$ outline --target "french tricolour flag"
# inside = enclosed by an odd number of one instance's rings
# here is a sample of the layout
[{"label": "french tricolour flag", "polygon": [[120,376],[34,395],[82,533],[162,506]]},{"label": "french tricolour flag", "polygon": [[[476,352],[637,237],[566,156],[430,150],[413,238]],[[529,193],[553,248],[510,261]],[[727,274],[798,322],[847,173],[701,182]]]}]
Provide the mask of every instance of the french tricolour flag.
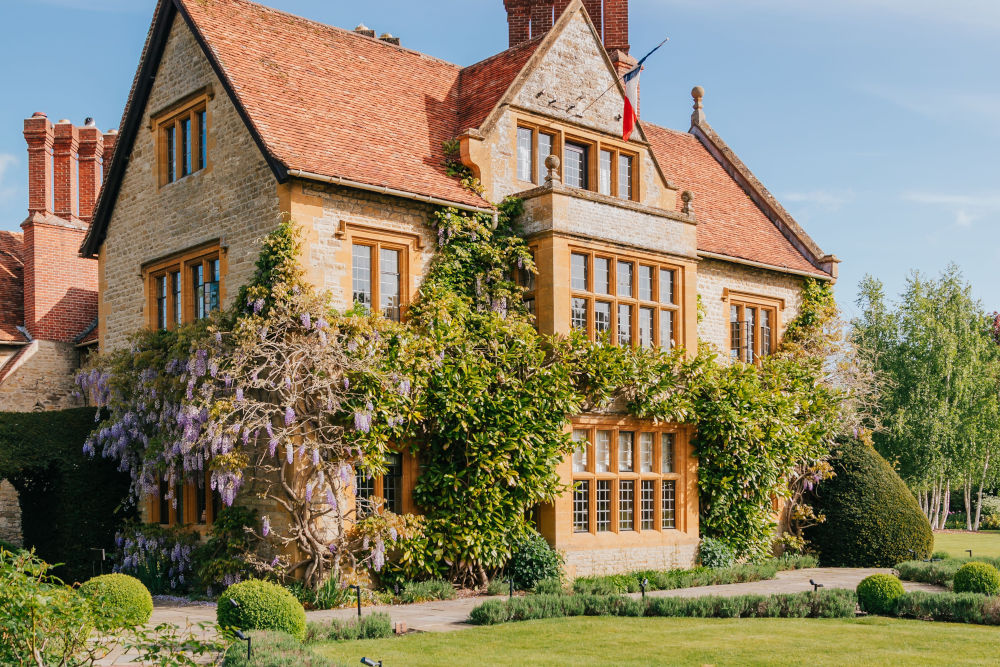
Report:
[{"label": "french tricolour flag", "polygon": [[640,60],[634,68],[624,75],[622,79],[625,90],[623,139],[628,142],[639,118],[639,90],[640,74],[643,68],[644,62],[667,41],[666,39]]}]

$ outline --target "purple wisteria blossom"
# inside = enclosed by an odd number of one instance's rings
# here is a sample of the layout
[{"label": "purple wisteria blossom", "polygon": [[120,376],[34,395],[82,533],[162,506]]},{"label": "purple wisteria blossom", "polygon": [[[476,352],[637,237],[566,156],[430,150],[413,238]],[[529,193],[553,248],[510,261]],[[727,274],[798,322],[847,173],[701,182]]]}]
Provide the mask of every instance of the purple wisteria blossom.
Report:
[{"label": "purple wisteria blossom", "polygon": [[287,406],[285,410],[284,419],[285,426],[290,426],[294,423],[296,416],[294,411],[291,406]]},{"label": "purple wisteria blossom", "polygon": [[270,531],[270,522],[268,516],[264,515],[262,518],[262,534],[265,538],[269,535]]},{"label": "purple wisteria blossom", "polygon": [[371,415],[366,412],[355,412],[354,417],[354,429],[366,433],[370,432],[371,426]]},{"label": "purple wisteria blossom", "polygon": [[311,328],[311,315],[307,312],[301,313],[300,319],[303,327],[307,329]]}]

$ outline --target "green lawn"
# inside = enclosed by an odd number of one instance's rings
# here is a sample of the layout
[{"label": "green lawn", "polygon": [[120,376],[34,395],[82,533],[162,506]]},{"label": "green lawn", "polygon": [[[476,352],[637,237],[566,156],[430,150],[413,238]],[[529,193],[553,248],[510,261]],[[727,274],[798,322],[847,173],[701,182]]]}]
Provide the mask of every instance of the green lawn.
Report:
[{"label": "green lawn", "polygon": [[1000,558],[1000,531],[981,531],[977,533],[935,533],[934,551],[947,551],[951,557],[967,557],[966,549],[972,549],[973,557],[982,556]]},{"label": "green lawn", "polygon": [[579,617],[517,623],[445,633],[423,633],[400,638],[316,645],[315,651],[344,665],[357,665],[363,656],[394,666],[501,665],[691,665],[896,665],[988,664],[996,662],[1000,628],[881,618],[851,619],[730,619]]}]

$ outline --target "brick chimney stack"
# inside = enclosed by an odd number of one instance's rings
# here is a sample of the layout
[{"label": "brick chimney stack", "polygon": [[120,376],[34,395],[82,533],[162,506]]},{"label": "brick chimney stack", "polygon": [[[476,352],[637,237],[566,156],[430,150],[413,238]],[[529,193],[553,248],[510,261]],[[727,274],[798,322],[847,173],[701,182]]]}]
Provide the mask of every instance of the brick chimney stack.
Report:
[{"label": "brick chimney stack", "polygon": [[79,129],[79,218],[89,225],[93,217],[93,212],[103,179],[104,136],[94,123],[93,118],[88,118],[84,127]]},{"label": "brick chimney stack", "polygon": [[79,217],[79,166],[78,162],[79,140],[79,130],[68,120],[59,120],[54,129],[54,142],[53,147],[54,165],[53,169],[54,213],[59,217],[69,221]]},{"label": "brick chimney stack", "polygon": [[101,186],[103,149],[108,142],[92,121],[79,128],[66,119],[54,125],[40,111],[24,121],[24,134],[28,151],[29,191],[28,217],[21,225],[23,232],[24,325],[34,339],[70,343],[93,322],[97,315],[97,261],[79,257],[79,249],[93,216],[93,210]]},{"label": "brick chimney stack", "polygon": [[[636,61],[629,56],[629,0],[582,0],[583,5],[601,37],[606,49],[619,70],[622,74],[634,66]],[[508,15],[509,37],[509,46],[514,47],[549,31],[553,26],[553,22],[565,12],[573,0],[504,0],[504,5]]]},{"label": "brick chimney stack", "polygon": [[53,127],[43,112],[37,112],[24,121],[24,134],[28,147],[29,199],[29,216],[36,213],[49,214],[53,212],[53,148],[54,138]]}]

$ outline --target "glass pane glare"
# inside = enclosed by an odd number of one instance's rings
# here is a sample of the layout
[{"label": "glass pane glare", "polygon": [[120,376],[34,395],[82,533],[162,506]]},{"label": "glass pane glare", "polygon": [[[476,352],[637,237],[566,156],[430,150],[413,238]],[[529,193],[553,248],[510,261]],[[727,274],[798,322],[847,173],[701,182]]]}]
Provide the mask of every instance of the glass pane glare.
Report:
[{"label": "glass pane glare", "polygon": [[596,458],[596,472],[601,473],[605,473],[610,472],[610,452],[612,431],[597,431],[597,440],[595,448]]},{"label": "glass pane glare", "polygon": [[600,194],[611,195],[612,173],[612,152],[601,149],[599,164],[599,186],[598,190]]},{"label": "glass pane glare", "polygon": [[640,472],[649,473],[653,473],[654,449],[654,433],[640,433]]},{"label": "glass pane glare", "polygon": [[530,128],[519,127],[517,130],[517,175],[519,180],[526,181],[532,181],[533,154],[532,156],[533,132]]},{"label": "glass pane glare", "polygon": [[621,431],[619,435],[618,460],[618,472],[633,472],[634,468],[633,455],[634,433],[625,431]]},{"label": "glass pane glare", "polygon": [[395,321],[400,321],[401,283],[400,251],[391,249],[381,248],[379,254],[379,265],[380,281],[379,306],[382,313],[386,318]]},{"label": "glass pane glare", "polygon": [[607,258],[596,257],[594,263],[594,291],[597,293],[611,295],[610,284],[610,266],[611,260]]},{"label": "glass pane glare", "polygon": [[572,253],[571,258],[571,286],[574,291],[587,291],[588,275],[588,256],[580,253]]},{"label": "glass pane glare", "polygon": [[617,261],[617,295],[620,297],[626,297],[631,298],[633,295],[633,276],[634,266],[631,262]]},{"label": "glass pane glare", "polygon": [[372,246],[354,244],[352,250],[352,281],[353,301],[363,306],[366,310],[372,307]]}]

